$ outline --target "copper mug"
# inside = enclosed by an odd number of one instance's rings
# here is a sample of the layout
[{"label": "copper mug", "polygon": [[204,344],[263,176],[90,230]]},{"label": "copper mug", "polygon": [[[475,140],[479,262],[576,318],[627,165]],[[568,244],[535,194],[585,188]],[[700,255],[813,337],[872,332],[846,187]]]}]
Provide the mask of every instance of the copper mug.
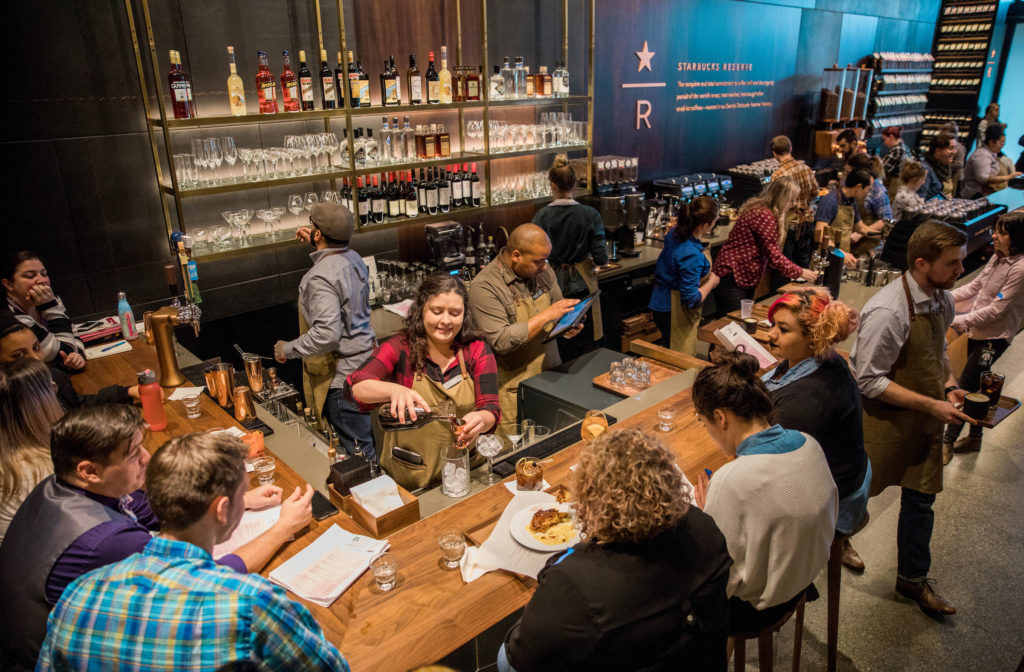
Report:
[{"label": "copper mug", "polygon": [[204,369],[204,374],[208,395],[215,400],[217,397],[217,384],[215,368],[214,366],[209,366]]},{"label": "copper mug", "polygon": [[249,354],[244,354],[243,359],[245,370],[251,391],[258,394],[262,392],[263,388],[263,371],[262,360],[259,355]]},{"label": "copper mug", "polygon": [[214,368],[215,387],[218,403],[223,407],[229,407],[232,403],[232,392],[234,388],[234,368],[232,364],[224,363],[219,363]]},{"label": "copper mug", "polygon": [[238,386],[233,390],[234,402],[234,416],[237,421],[242,422],[247,419],[256,417],[256,413],[251,391],[248,386]]}]

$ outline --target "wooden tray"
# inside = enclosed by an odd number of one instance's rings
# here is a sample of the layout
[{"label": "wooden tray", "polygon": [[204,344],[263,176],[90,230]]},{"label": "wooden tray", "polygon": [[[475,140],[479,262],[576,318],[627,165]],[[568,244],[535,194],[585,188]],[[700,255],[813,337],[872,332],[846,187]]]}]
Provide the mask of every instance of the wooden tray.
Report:
[{"label": "wooden tray", "polygon": [[622,267],[622,263],[612,262],[605,266],[599,267],[595,269],[595,273],[599,275],[602,273],[620,268]]},{"label": "wooden tray", "polygon": [[[636,361],[647,363],[650,369],[652,386],[674,376],[683,370],[678,368],[669,366],[646,357],[640,357]],[[644,390],[632,387],[617,387],[610,384],[610,373],[606,372],[596,377],[592,381],[594,386],[622,397],[630,397]]]},{"label": "wooden tray", "polygon": [[997,425],[1021,406],[1021,400],[1006,396],[1001,396],[998,405],[984,418],[978,422],[983,427],[991,429]]},{"label": "wooden tray", "polygon": [[[464,534],[469,542],[478,547],[482,545],[490,536],[500,518],[501,512],[498,516],[483,522],[473,527],[464,530]],[[563,485],[554,485],[545,491],[557,497],[560,491],[568,491],[567,487]]]},{"label": "wooden tray", "polygon": [[405,503],[402,507],[388,512],[379,518],[372,515],[350,496],[342,496],[334,489],[332,485],[328,484],[329,496],[332,502],[348,515],[359,525],[375,538],[382,539],[399,530],[420,520],[419,499],[399,485],[397,490]]}]

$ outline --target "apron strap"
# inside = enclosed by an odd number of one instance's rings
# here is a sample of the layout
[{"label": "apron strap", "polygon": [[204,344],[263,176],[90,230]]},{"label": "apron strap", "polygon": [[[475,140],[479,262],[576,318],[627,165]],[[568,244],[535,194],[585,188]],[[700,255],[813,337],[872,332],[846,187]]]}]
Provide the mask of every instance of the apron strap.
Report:
[{"label": "apron strap", "polygon": [[461,374],[464,380],[468,380],[469,378],[467,370],[463,353],[463,348],[460,348],[457,355],[459,362]]},{"label": "apron strap", "polygon": [[915,321],[916,317],[913,300],[912,300],[907,279],[907,271],[901,277],[903,287],[908,304],[909,318],[911,322]]}]

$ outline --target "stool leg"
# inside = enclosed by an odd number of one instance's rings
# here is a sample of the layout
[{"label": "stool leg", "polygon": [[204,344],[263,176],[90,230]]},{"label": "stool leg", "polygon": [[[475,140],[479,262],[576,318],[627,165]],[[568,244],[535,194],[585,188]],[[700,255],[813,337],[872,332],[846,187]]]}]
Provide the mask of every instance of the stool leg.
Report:
[{"label": "stool leg", "polygon": [[840,592],[841,592],[842,548],[845,537],[837,536],[830,548],[830,555],[827,567],[827,668],[828,672],[835,672],[837,664],[837,650]]},{"label": "stool leg", "polygon": [[802,644],[803,625],[805,601],[801,599],[796,612],[795,621],[793,664],[792,668],[793,672],[799,672]]},{"label": "stool leg", "polygon": [[734,658],[734,672],[745,672],[745,640],[741,638],[735,638],[734,648],[733,652]]},{"label": "stool leg", "polygon": [[759,662],[759,668],[760,672],[773,672],[774,655],[773,646],[773,639],[774,633],[770,632],[758,636]]}]

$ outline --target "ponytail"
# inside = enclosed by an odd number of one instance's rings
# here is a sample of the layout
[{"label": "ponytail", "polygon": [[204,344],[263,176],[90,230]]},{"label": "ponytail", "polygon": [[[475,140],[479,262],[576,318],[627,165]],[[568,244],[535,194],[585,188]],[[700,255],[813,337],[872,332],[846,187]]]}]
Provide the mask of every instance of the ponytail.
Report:
[{"label": "ponytail", "polygon": [[767,388],[758,375],[759,365],[757,358],[743,352],[734,351],[730,352],[715,352],[715,365],[704,369],[697,375],[693,387],[693,399],[696,412],[706,417],[711,417],[716,409],[727,410],[745,420],[761,419],[770,423],[773,409],[773,403]]},{"label": "ponytail", "polygon": [[719,205],[713,198],[706,196],[701,196],[689,203],[682,203],[677,214],[677,223],[673,232],[679,242],[683,241],[690,237],[700,227],[718,219]]}]

